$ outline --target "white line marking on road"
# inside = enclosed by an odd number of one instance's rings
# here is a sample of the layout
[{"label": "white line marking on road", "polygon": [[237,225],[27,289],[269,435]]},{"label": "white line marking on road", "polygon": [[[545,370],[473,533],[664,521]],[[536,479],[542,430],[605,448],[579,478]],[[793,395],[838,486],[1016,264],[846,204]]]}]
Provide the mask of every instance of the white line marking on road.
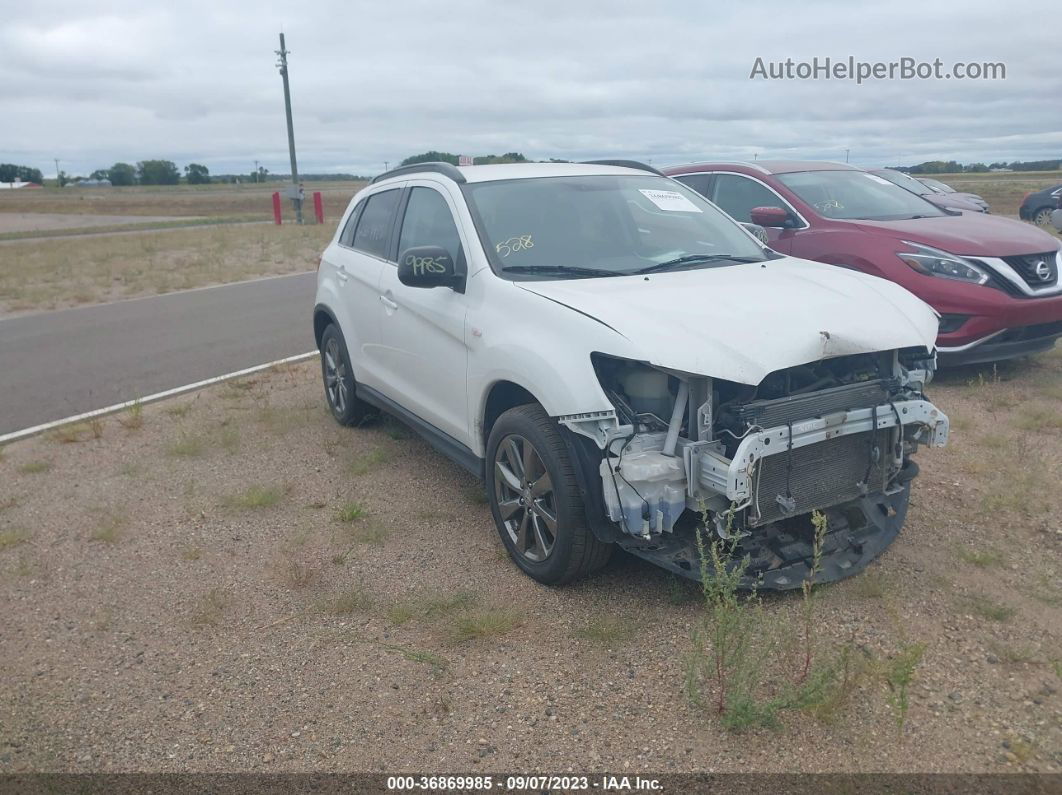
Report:
[{"label": "white line marking on road", "polygon": [[66,424],[70,424],[117,412],[139,404],[143,405],[203,388],[217,383],[264,370],[277,365],[301,361],[318,356],[319,352],[315,350],[247,368],[166,390],[144,397],[124,402],[5,434],[0,436],[0,445],[30,437]]}]

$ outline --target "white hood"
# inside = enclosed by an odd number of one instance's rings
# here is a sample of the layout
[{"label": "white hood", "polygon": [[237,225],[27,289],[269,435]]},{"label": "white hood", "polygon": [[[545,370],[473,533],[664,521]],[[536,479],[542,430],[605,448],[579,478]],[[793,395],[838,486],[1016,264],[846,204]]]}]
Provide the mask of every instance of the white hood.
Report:
[{"label": "white hood", "polygon": [[764,262],[635,276],[516,283],[519,287],[557,302],[605,324],[629,340],[638,358],[661,367],[756,385],[770,372],[825,358],[914,346],[934,348],[938,322],[937,315],[928,305],[895,283],[835,266],[788,257]]}]

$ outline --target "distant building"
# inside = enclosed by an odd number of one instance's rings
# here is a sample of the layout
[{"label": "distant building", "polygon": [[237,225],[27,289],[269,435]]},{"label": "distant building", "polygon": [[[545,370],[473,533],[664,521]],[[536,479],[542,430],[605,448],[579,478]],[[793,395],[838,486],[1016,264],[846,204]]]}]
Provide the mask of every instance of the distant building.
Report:
[{"label": "distant building", "polygon": [[83,179],[79,181],[67,183],[66,187],[111,187],[113,183],[108,179]]},{"label": "distant building", "polygon": [[24,182],[16,180],[15,182],[0,182],[0,189],[36,188],[40,188],[43,187],[39,184],[31,182]]}]

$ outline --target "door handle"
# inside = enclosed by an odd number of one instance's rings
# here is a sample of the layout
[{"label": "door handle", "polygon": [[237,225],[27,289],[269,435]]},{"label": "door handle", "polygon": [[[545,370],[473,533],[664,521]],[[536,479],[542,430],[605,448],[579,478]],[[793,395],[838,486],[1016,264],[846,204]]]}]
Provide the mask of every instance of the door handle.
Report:
[{"label": "door handle", "polygon": [[342,282],[346,282],[349,278],[349,274],[345,270],[344,266],[338,266],[336,271],[336,275],[338,279]]},{"label": "door handle", "polygon": [[380,295],[380,300],[383,305],[388,309],[393,311],[398,309],[399,305],[395,302],[391,300],[384,295]]}]

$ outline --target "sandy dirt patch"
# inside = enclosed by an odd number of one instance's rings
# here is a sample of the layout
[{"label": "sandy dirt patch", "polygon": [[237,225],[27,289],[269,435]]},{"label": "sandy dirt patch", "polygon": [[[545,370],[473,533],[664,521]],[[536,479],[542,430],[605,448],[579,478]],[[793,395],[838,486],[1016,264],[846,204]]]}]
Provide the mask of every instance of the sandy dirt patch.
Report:
[{"label": "sandy dirt patch", "polygon": [[[602,575],[567,588],[547,588],[521,575],[503,551],[478,484],[397,423],[340,429],[325,411],[315,362],[293,366],[72,430],[7,446],[0,464],[0,668],[0,771],[155,771],[648,771],[1062,771],[1062,524],[1062,414],[1062,357],[1056,354],[1004,368],[959,371],[937,383],[931,395],[955,420],[948,449],[924,452],[906,530],[869,573],[820,590],[815,623],[818,643],[854,643],[860,653],[887,660],[902,643],[925,643],[901,733],[881,682],[863,682],[829,719],[789,713],[778,730],[725,731],[714,713],[691,706],[683,686],[691,629],[704,615],[696,589],[651,566],[619,555]],[[765,609],[783,623],[799,621],[799,595],[765,599]]]}]

